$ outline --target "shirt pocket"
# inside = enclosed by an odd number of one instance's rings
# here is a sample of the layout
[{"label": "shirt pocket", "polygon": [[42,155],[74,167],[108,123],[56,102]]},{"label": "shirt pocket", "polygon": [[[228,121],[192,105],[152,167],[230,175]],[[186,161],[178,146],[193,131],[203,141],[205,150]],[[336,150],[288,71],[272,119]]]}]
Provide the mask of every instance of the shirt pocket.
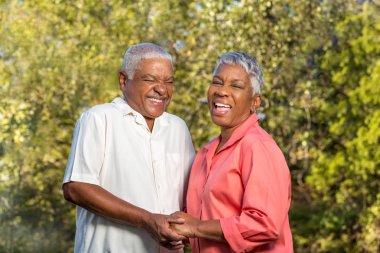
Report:
[{"label": "shirt pocket", "polygon": [[174,153],[170,153],[166,154],[165,168],[166,172],[166,177],[168,180],[168,184],[177,191],[180,189],[183,184],[183,169],[181,165],[180,154]]}]

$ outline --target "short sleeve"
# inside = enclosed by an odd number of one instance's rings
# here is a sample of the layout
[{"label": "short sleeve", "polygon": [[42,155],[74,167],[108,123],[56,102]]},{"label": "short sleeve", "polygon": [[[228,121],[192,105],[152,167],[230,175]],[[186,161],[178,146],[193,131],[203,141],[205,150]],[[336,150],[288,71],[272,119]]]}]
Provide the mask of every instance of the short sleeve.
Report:
[{"label": "short sleeve", "polygon": [[72,181],[82,182],[99,185],[99,175],[104,161],[106,128],[105,120],[98,115],[90,111],[86,111],[81,116],[77,122],[75,128],[69,157],[63,181],[63,184]]},{"label": "short sleeve", "polygon": [[195,153],[192,141],[189,130],[188,129],[186,125],[184,130],[185,134],[185,140],[184,159],[184,193],[181,210],[186,210],[186,198],[190,171],[195,155]]}]

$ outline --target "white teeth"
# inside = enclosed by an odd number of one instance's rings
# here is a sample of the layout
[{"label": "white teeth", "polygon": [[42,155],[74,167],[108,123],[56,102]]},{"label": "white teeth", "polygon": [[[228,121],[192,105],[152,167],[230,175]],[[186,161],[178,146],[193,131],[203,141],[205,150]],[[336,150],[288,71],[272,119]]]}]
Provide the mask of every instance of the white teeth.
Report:
[{"label": "white teeth", "polygon": [[217,107],[230,108],[231,108],[231,106],[224,104],[219,103],[215,103],[216,108]]},{"label": "white teeth", "polygon": [[149,98],[149,100],[157,103],[161,103],[164,101],[162,100],[153,98]]}]

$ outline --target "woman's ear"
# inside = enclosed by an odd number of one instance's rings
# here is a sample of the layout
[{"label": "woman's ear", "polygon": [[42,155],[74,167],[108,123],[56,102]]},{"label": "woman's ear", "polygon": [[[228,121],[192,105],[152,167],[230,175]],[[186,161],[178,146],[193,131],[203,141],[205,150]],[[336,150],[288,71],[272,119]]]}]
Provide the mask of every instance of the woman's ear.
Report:
[{"label": "woman's ear", "polygon": [[256,108],[258,108],[260,106],[261,102],[261,95],[257,94],[257,96],[256,94],[254,99],[255,107]]},{"label": "woman's ear", "polygon": [[257,109],[260,105],[261,101],[261,95],[256,94],[255,96],[254,94],[254,97],[252,101],[251,108],[250,110],[251,114],[254,113],[256,113],[256,107]]}]

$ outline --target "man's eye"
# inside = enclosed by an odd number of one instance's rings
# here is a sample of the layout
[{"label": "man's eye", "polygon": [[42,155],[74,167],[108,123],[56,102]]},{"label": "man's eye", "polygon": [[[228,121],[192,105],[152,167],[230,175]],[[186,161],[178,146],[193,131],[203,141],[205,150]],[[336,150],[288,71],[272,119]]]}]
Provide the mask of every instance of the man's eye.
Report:
[{"label": "man's eye", "polygon": [[212,81],[212,85],[222,85],[222,82],[218,81]]}]

